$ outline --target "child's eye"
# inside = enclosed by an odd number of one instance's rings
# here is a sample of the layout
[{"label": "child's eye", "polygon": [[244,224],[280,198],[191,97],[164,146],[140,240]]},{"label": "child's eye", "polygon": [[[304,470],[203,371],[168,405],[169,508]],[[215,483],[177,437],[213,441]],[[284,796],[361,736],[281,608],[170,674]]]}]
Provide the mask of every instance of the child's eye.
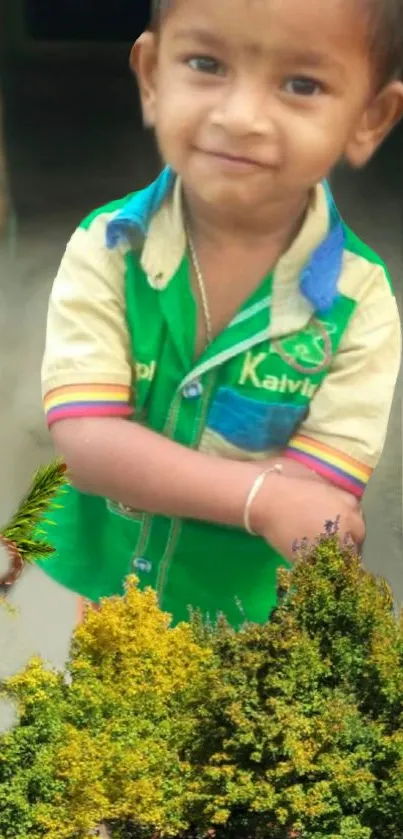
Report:
[{"label": "child's eye", "polygon": [[323,91],[323,86],[317,81],[313,79],[305,77],[295,77],[287,80],[284,85],[285,92],[293,95],[307,97],[315,96]]},{"label": "child's eye", "polygon": [[216,59],[208,56],[197,56],[191,58],[187,60],[189,67],[196,72],[214,75],[221,75],[223,72],[223,65],[219,63]]}]

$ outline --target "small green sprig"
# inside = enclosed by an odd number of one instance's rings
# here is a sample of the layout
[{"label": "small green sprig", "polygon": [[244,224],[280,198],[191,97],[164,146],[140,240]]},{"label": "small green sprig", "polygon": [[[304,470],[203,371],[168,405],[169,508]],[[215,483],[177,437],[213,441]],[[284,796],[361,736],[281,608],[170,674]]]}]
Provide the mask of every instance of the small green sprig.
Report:
[{"label": "small green sprig", "polygon": [[19,552],[24,562],[31,563],[39,559],[48,557],[54,550],[39,538],[42,532],[38,528],[40,521],[46,514],[56,495],[63,491],[66,480],[65,474],[66,468],[62,460],[57,460],[44,467],[39,468],[34,476],[29,490],[21,502],[17,510],[8,524],[0,531],[0,535],[5,541],[14,545]]}]

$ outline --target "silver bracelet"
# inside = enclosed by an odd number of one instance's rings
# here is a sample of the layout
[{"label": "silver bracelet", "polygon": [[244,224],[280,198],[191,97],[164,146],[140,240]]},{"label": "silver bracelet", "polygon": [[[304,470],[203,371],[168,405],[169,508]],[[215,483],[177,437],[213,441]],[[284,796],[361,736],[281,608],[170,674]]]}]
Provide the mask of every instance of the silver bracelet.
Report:
[{"label": "silver bracelet", "polygon": [[252,529],[250,522],[250,517],[253,503],[264,483],[267,476],[274,473],[281,474],[283,471],[283,465],[277,464],[267,469],[257,477],[253,484],[246,501],[244,513],[244,525],[245,529],[250,535],[255,536],[259,535]]}]

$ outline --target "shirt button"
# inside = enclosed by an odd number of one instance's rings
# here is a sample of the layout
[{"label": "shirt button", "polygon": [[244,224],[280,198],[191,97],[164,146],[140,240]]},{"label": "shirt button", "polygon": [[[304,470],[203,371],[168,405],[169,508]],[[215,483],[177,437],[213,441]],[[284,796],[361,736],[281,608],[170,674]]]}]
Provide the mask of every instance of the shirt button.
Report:
[{"label": "shirt button", "polygon": [[188,400],[193,400],[197,399],[202,395],[203,391],[203,386],[200,380],[197,380],[190,382],[184,386],[182,393],[184,398]]},{"label": "shirt button", "polygon": [[136,557],[133,561],[133,569],[145,573],[150,573],[152,570],[152,564],[149,560],[144,557]]}]

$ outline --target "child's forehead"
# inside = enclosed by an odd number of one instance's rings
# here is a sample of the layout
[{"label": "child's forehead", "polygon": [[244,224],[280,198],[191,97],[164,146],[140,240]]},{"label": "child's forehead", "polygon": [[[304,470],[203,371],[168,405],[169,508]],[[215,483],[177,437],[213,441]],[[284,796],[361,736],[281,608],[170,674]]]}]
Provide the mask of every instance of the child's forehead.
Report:
[{"label": "child's forehead", "polygon": [[347,42],[360,40],[364,46],[364,34],[366,30],[366,21],[361,0],[218,0],[171,0],[170,29],[173,36],[178,37],[176,30],[181,34],[210,33],[223,41],[231,42],[255,52],[262,51],[275,45],[298,44],[301,49],[308,45],[312,51],[322,42],[326,44],[332,44],[335,49],[339,43],[345,47]]}]

